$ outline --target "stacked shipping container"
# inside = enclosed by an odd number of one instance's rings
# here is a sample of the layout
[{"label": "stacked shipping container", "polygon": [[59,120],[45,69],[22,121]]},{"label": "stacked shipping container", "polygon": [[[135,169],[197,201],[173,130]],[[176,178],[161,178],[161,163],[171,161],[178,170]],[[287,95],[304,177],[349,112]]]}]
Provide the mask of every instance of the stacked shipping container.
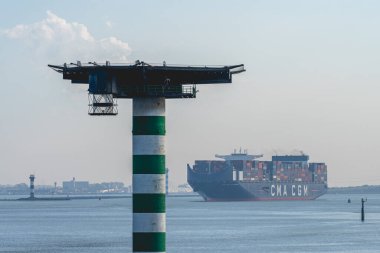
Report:
[{"label": "stacked shipping container", "polygon": [[227,168],[227,164],[225,161],[215,160],[196,160],[195,163],[194,167],[193,167],[196,172],[203,173],[215,173],[223,171]]},{"label": "stacked shipping container", "polygon": [[286,162],[279,161],[275,161],[274,163],[273,161],[273,176],[274,180],[279,181],[288,181],[307,182],[311,182],[312,180],[312,174],[309,170],[308,167],[307,162],[302,161]]},{"label": "stacked shipping container", "polygon": [[325,163],[308,163],[308,156],[274,156],[271,161],[256,161],[258,160],[234,161],[206,160],[199,160],[195,161],[194,170],[200,173],[216,173],[225,171],[230,167],[235,171],[239,171],[243,174],[239,178],[239,180],[250,181],[262,181],[271,180],[279,182],[306,182],[327,183],[327,167]]},{"label": "stacked shipping container", "polygon": [[243,176],[244,181],[245,180],[258,181],[268,180],[270,176],[270,171],[271,169],[270,162],[264,161],[259,161],[253,160],[255,161],[247,161],[246,164]]},{"label": "stacked shipping container", "polygon": [[312,174],[313,182],[324,183],[328,184],[327,183],[327,167],[325,163],[310,163],[309,166],[310,170]]}]

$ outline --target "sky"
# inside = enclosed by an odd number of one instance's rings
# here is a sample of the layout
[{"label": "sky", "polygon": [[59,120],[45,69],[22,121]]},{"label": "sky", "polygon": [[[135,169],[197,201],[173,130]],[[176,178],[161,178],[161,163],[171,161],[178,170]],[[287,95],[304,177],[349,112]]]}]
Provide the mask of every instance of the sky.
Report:
[{"label": "sky", "polygon": [[327,162],[329,186],[369,185],[380,184],[380,163],[377,159],[380,152],[380,32],[379,1],[298,0],[278,1],[179,1],[175,0],[161,1],[40,1],[1,1],[0,6],[0,74],[1,78],[0,121],[0,184],[27,183],[29,174],[36,173],[36,184],[52,185],[73,178],[93,182],[120,181],[130,185],[132,175],[131,100],[118,100],[120,114],[115,117],[90,117],[87,113],[88,98],[86,85],[71,84],[46,65],[83,61],[129,63],[139,60],[151,63],[217,65],[244,64],[247,71],[233,77],[233,84],[199,85],[197,99],[167,100],[167,158],[171,185],[186,183],[186,164],[202,159],[213,159],[215,154],[229,154],[235,149],[247,149],[249,153],[262,154],[269,160],[273,154],[294,154],[301,151],[308,154],[312,162]]}]

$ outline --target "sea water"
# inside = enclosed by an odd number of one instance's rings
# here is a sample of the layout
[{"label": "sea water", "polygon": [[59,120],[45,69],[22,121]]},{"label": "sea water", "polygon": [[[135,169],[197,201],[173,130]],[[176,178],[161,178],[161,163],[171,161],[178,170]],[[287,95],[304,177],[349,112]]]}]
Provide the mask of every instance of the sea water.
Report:
[{"label": "sea water", "polygon": [[[380,194],[357,195],[327,194],[314,201],[233,202],[203,202],[200,197],[167,197],[167,252],[179,253],[202,252],[229,252],[233,253],[248,252],[352,252],[380,252]],[[131,252],[132,218],[131,199],[92,199],[88,200],[52,201],[0,201],[0,252],[68,252],[72,253],[119,252]],[[361,200],[364,196],[368,200],[365,204],[366,218],[365,222],[360,222]],[[349,197],[352,203],[346,203]]]}]

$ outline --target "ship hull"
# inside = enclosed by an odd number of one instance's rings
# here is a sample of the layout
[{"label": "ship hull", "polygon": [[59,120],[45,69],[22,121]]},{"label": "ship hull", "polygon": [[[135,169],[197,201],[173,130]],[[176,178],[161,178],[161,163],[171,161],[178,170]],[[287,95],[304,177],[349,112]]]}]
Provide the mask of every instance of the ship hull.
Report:
[{"label": "ship hull", "polygon": [[327,189],[326,185],[313,183],[299,183],[293,182],[285,183],[263,182],[247,182],[241,181],[239,182],[225,182],[201,183],[189,182],[193,189],[201,195],[205,201],[256,201],[293,200],[313,200],[326,193]]}]

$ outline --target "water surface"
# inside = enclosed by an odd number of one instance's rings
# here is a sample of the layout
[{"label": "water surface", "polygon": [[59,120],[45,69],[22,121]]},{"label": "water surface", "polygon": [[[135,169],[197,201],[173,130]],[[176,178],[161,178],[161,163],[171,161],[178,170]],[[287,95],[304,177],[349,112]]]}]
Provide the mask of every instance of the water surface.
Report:
[{"label": "water surface", "polygon": [[[241,202],[204,202],[198,197],[168,197],[167,202],[167,252],[185,253],[196,252],[281,252],[285,253],[296,252],[357,252],[361,253],[380,252],[380,193],[363,196],[368,198],[366,205],[366,222],[360,222],[361,195],[327,194],[314,201]],[[23,201],[0,201],[0,252],[69,252],[73,253],[102,252],[131,252],[131,199],[97,199],[92,200],[48,201],[27,202]],[[348,198],[352,200],[351,204],[346,203]]]}]

